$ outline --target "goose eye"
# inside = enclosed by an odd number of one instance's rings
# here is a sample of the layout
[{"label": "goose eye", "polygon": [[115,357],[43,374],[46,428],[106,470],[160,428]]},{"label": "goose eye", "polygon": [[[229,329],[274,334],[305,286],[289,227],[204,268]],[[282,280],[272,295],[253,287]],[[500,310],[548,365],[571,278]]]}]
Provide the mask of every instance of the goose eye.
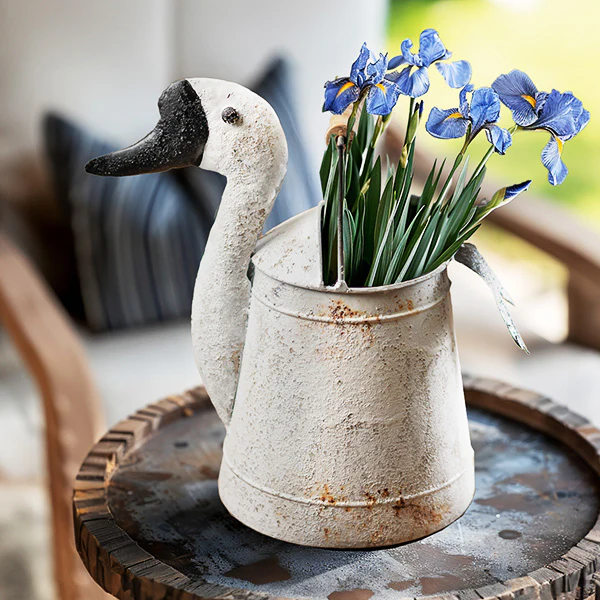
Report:
[{"label": "goose eye", "polygon": [[224,122],[231,124],[235,124],[241,121],[241,117],[236,109],[232,107],[225,107],[222,112],[222,118]]}]

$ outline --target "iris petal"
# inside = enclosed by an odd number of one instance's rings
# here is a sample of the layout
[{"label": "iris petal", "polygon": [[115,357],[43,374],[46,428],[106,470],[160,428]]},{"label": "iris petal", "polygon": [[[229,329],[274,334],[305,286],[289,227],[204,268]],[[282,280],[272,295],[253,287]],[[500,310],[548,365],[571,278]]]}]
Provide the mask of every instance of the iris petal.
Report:
[{"label": "iris petal", "polygon": [[499,96],[501,101],[512,111],[513,118],[516,124],[522,126],[527,126],[534,122],[537,118],[539,110],[537,95],[537,89],[528,75],[519,70],[514,70],[509,73],[501,75],[492,83],[492,87]]},{"label": "iris petal", "polygon": [[500,111],[500,101],[497,93],[492,88],[485,87],[476,89],[473,93],[470,105],[470,116],[472,123],[472,134],[473,136],[487,124],[493,124],[499,119]]},{"label": "iris petal", "polygon": [[561,93],[556,90],[552,90],[547,96],[543,108],[537,120],[529,126],[532,129],[546,129],[564,140],[570,139],[579,133],[586,124],[589,119],[589,113],[585,116],[582,102],[569,92]]},{"label": "iris petal", "polygon": [[422,96],[428,91],[430,83],[428,73],[426,67],[419,67],[411,74],[412,66],[407,66],[399,73],[396,81],[401,93],[414,98]]},{"label": "iris petal", "polygon": [[504,155],[506,151],[512,144],[512,137],[509,131],[496,125],[487,125],[485,128],[487,138],[490,143],[494,146],[494,150],[499,154]]},{"label": "iris petal", "polygon": [[327,82],[325,86],[325,98],[323,111],[329,111],[335,114],[341,114],[352,103],[358,99],[360,92],[359,87],[352,82],[349,78],[340,78],[333,81]]},{"label": "iris petal", "polygon": [[578,132],[580,132],[585,128],[588,123],[590,119],[590,112],[584,109],[581,114],[578,120],[577,121]]},{"label": "iris petal", "polygon": [[440,60],[445,60],[451,56],[451,53],[447,51],[439,36],[438,32],[434,29],[426,29],[420,34],[419,56],[422,62],[422,66],[428,67],[434,62]]},{"label": "iris petal", "polygon": [[388,80],[384,81],[369,88],[366,100],[366,109],[369,114],[385,116],[389,114],[397,102],[400,92],[398,86],[394,83]]},{"label": "iris petal", "polygon": [[434,107],[430,113],[426,125],[426,129],[432,136],[443,139],[451,139],[463,137],[466,133],[468,128],[469,120],[463,117],[457,108],[444,110]]},{"label": "iris petal", "polygon": [[459,109],[462,114],[464,118],[469,118],[469,104],[466,97],[467,93],[472,92],[474,88],[473,84],[468,84],[459,92]]},{"label": "iris petal", "polygon": [[446,63],[440,62],[436,63],[436,67],[448,85],[453,88],[460,88],[467,84],[471,80],[472,71],[470,63],[464,60],[454,61],[456,62]]},{"label": "iris petal", "polygon": [[541,158],[543,164],[548,170],[548,180],[551,185],[555,186],[563,183],[568,173],[568,169],[561,159],[562,141],[553,136],[551,138],[542,151]]},{"label": "iris petal", "polygon": [[423,66],[422,60],[418,54],[414,54],[410,51],[413,46],[413,42],[409,39],[405,39],[401,44],[401,50],[404,61],[405,62],[410,65],[419,67]]},{"label": "iris petal", "polygon": [[380,53],[379,58],[374,62],[369,63],[366,67],[366,72],[367,78],[365,83],[374,84],[380,83],[383,79],[386,73],[388,65],[388,60],[386,55]]},{"label": "iris petal", "polygon": [[521,193],[528,190],[531,184],[531,180],[527,180],[527,181],[517,184],[505,188],[504,200],[507,201],[511,200]]},{"label": "iris petal", "polygon": [[389,71],[395,69],[403,64],[406,64],[406,61],[403,55],[398,55],[389,60],[388,67]]},{"label": "iris petal", "polygon": [[352,65],[350,75],[350,80],[361,87],[365,78],[365,69],[369,61],[372,57],[372,54],[365,43],[363,43],[358,57]]}]

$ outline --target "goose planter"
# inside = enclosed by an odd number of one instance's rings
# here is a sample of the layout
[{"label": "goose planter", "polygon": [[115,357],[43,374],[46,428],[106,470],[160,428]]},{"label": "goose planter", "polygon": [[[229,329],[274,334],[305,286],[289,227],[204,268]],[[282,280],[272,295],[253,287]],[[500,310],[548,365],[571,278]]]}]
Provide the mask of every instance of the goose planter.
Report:
[{"label": "goose planter", "polygon": [[258,239],[286,174],[287,144],[279,120],[268,102],[238,84],[210,79],[187,79],[172,84],[159,99],[160,119],[154,130],[134,146],[92,160],[86,167],[90,174],[124,176],[194,165],[226,175],[228,183],[197,274],[192,310],[193,349],[198,368],[212,401],[227,430],[219,479],[219,495],[231,514],[249,527],[272,537],[299,544],[335,548],[373,547],[401,543],[426,536],[450,524],[466,510],[474,494],[474,468],[453,325],[446,264],[418,279],[384,287],[339,289],[323,286],[320,238],[320,206],[296,216]]}]

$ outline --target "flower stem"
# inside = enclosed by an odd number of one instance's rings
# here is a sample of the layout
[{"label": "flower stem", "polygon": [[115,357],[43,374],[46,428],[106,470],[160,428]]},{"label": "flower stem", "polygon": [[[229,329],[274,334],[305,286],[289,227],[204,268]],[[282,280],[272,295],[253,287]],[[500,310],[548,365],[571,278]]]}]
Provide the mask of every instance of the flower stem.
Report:
[{"label": "flower stem", "polygon": [[343,135],[339,135],[336,140],[336,144],[338,152],[339,186],[338,191],[337,237],[337,286],[342,285],[345,281],[345,264],[344,251],[343,228],[343,217],[345,194],[345,160],[346,140]]},{"label": "flower stem", "polygon": [[452,177],[461,163],[465,155],[467,149],[471,141],[469,133],[465,137],[464,143],[460,151],[456,157],[453,165],[447,177],[440,193],[438,197],[438,201],[442,201],[452,181]]},{"label": "flower stem", "polygon": [[[490,146],[482,158],[480,162],[477,166],[470,179],[469,178],[469,182],[479,175],[482,170],[493,153],[494,151],[494,146],[490,144]],[[508,130],[511,135],[514,135],[520,129],[516,125]]]},{"label": "flower stem", "polygon": [[472,175],[469,182],[479,175],[482,170],[494,151],[494,148],[491,144],[490,147],[486,152],[477,166]]},{"label": "flower stem", "polygon": [[410,124],[414,110],[415,98],[411,97],[410,99],[408,116],[405,135],[404,142],[404,146],[406,147],[408,140],[408,136]]},{"label": "flower stem", "polygon": [[387,120],[380,116],[378,116],[372,136],[363,163],[361,181],[365,181],[361,189],[361,193],[364,193],[368,187],[369,180],[365,179],[370,175],[371,168],[371,164],[374,154],[376,145],[387,124]]},{"label": "flower stem", "polygon": [[348,119],[347,126],[346,141],[348,151],[353,141],[352,131],[354,127],[358,110],[368,91],[368,88],[364,88],[361,92],[358,99],[354,104],[350,115]]},{"label": "flower stem", "polygon": [[409,105],[409,110],[403,146],[400,158],[400,167],[405,168],[407,162],[410,142],[409,138],[410,126],[413,116],[415,102],[415,98],[411,97]]}]

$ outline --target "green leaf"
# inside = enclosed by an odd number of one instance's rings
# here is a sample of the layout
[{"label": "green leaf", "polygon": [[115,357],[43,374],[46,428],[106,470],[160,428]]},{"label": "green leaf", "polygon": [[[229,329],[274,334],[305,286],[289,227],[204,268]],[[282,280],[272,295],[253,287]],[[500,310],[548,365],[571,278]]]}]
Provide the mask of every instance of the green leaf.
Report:
[{"label": "green leaf", "polygon": [[324,281],[327,284],[335,283],[337,268],[337,251],[336,247],[337,233],[337,220],[338,200],[339,178],[337,153],[334,153],[332,161],[332,167],[330,171],[325,194],[325,205],[323,230],[325,234],[323,237],[323,249],[325,261],[323,272]]},{"label": "green leaf", "polygon": [[356,164],[353,159],[347,168],[349,173],[347,177],[348,186],[346,196],[350,210],[354,212],[360,193],[359,172]]},{"label": "green leaf", "polygon": [[381,196],[381,178],[382,172],[381,163],[381,159],[378,157],[371,171],[370,178],[370,184],[365,196],[365,212],[364,227],[365,231],[364,250],[364,257],[366,262],[370,264],[374,256],[375,242],[374,235],[376,224],[377,214]]},{"label": "green leaf", "polygon": [[363,107],[359,119],[355,140],[356,145],[363,149],[367,146],[372,136],[372,130],[373,118]]},{"label": "green leaf", "polygon": [[411,201],[408,195],[413,182],[412,173],[408,178],[404,185],[401,196],[398,201],[399,206],[403,209],[396,214],[395,223],[396,231],[395,235],[399,236],[403,235],[407,225],[409,212],[411,207]]},{"label": "green leaf", "polygon": [[397,279],[400,262],[404,249],[409,238],[416,220],[413,220],[399,241],[394,244],[395,248],[386,273],[383,280],[383,285],[389,285],[395,282]]},{"label": "green leaf", "polygon": [[450,205],[454,205],[461,195],[463,191],[465,186],[468,167],[469,161],[469,156],[467,156],[464,164],[461,171],[452,197],[450,201]]},{"label": "green leaf", "polygon": [[[355,278],[359,277],[360,272],[363,260],[364,248],[364,240],[365,208],[365,198],[364,194],[361,194],[358,201],[355,217],[356,230],[353,253],[353,263],[352,267],[353,275],[352,279],[347,280],[354,283]],[[363,281],[358,284],[362,285]]]},{"label": "green leaf", "polygon": [[413,143],[415,138],[420,119],[419,118],[419,107],[415,107],[415,109],[410,117],[407,130],[405,145]]},{"label": "green leaf", "polygon": [[386,257],[391,257],[391,245],[393,242],[393,237],[390,232],[392,231],[394,213],[392,213],[393,187],[394,182],[393,177],[389,177],[380,202],[378,210],[374,233],[375,241],[375,249],[374,258],[368,275],[367,282],[368,286],[376,285],[380,268],[386,269]]},{"label": "green leaf", "polygon": [[458,239],[431,265],[430,270],[435,270],[439,266],[448,260],[453,257],[463,243],[476,232],[479,227],[479,224],[471,230],[464,234]]},{"label": "green leaf", "polygon": [[332,165],[332,157],[335,153],[335,145],[334,136],[331,136],[328,144],[324,153],[320,169],[320,178],[322,190],[325,198],[325,192],[331,169]]},{"label": "green leaf", "polygon": [[413,264],[407,273],[409,280],[418,277],[423,274],[428,258],[428,252],[434,239],[434,235],[437,229],[438,222],[441,216],[441,212],[436,212],[431,218],[427,224],[422,238],[419,244],[412,261]]},{"label": "green leaf", "polygon": [[392,208],[393,192],[393,177],[388,176],[386,184],[379,203],[374,235],[376,248],[379,246],[383,237]]},{"label": "green leaf", "polygon": [[353,251],[356,228],[353,217],[347,206],[346,202],[344,202],[343,213],[343,237],[345,278],[349,280],[352,276]]},{"label": "green leaf", "polygon": [[414,234],[411,232],[412,241],[409,237],[409,242],[406,246],[401,263],[403,265],[400,272],[395,281],[395,282],[399,282],[403,281],[405,277],[425,231],[424,225],[426,222],[421,213],[425,213],[425,207],[421,206],[414,220],[411,224],[411,228],[414,224],[416,230]]},{"label": "green leaf", "polygon": [[350,153],[353,161],[359,170],[361,166],[363,158],[363,152],[364,146],[358,143],[353,143],[350,149]]}]

